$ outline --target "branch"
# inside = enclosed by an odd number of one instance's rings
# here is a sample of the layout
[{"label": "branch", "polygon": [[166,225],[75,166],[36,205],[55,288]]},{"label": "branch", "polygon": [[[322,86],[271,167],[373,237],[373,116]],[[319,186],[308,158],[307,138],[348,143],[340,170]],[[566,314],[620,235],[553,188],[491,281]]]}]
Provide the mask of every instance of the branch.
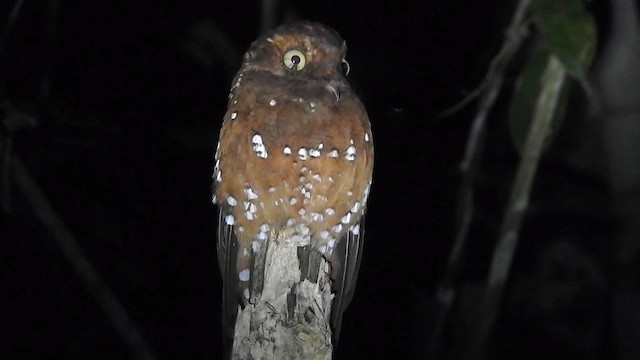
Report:
[{"label": "branch", "polygon": [[293,242],[290,233],[277,233],[273,231],[266,255],[263,293],[255,304],[248,304],[239,312],[236,323],[232,359],[242,360],[275,359],[308,360],[330,360],[332,355],[331,332],[329,325],[333,296],[331,292],[331,281],[329,276],[330,266],[323,258],[319,271],[317,284],[306,279],[301,281],[300,263],[298,257],[298,248],[310,243],[309,235],[301,242]]},{"label": "branch", "polygon": [[2,35],[0,39],[0,60],[2,59],[5,47],[14,25],[18,17],[23,4],[25,0],[16,0],[7,20],[6,21],[5,28]]},{"label": "branch", "polygon": [[262,33],[272,29],[277,25],[277,13],[279,4],[279,0],[261,0],[261,31]]},{"label": "branch", "polygon": [[473,217],[474,207],[474,183],[481,158],[485,135],[486,119],[493,106],[502,87],[506,70],[513,57],[521,45],[527,33],[528,21],[525,16],[531,0],[520,0],[515,9],[511,22],[506,31],[506,38],[501,49],[492,61],[486,76],[481,85],[458,105],[445,112],[442,116],[453,113],[476,97],[480,97],[477,112],[472,124],[466,146],[464,158],[460,165],[462,184],[458,197],[457,216],[457,231],[454,244],[450,253],[445,274],[438,287],[435,298],[436,306],[434,313],[436,318],[433,323],[427,346],[427,354],[429,358],[434,356],[447,319],[456,296],[454,284],[459,272],[461,255],[463,251]]},{"label": "branch", "polygon": [[493,254],[488,280],[485,287],[477,322],[470,341],[471,358],[479,359],[483,353],[499,308],[518,240],[518,235],[529,201],[529,197],[545,142],[550,132],[553,118],[556,111],[562,87],[566,80],[566,70],[555,56],[551,56],[543,74],[541,90],[536,102],[536,106],[523,151],[520,163],[512,186],[511,193],[501,227],[499,240]]}]

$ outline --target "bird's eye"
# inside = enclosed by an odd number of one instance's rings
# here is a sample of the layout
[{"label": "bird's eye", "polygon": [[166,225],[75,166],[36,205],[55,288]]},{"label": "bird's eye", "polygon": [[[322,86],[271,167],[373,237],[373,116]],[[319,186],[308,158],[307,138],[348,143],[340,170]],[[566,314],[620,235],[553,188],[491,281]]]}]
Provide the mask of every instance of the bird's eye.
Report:
[{"label": "bird's eye", "polygon": [[305,54],[301,51],[296,49],[291,49],[286,52],[283,57],[283,63],[286,68],[293,71],[300,71],[305,67],[306,63],[306,58]]},{"label": "bird's eye", "polygon": [[341,64],[341,68],[344,75],[347,76],[350,72],[350,66],[348,62],[343,57]]}]

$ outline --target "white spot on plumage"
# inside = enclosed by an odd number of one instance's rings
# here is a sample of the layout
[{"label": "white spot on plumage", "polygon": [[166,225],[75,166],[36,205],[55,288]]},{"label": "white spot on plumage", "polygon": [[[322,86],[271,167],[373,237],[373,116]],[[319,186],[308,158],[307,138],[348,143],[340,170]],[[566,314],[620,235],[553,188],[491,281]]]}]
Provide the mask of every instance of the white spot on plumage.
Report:
[{"label": "white spot on plumage", "polygon": [[255,204],[254,203],[250,203],[248,210],[253,213],[255,214],[257,212],[257,208]]},{"label": "white spot on plumage", "polygon": [[339,223],[332,228],[332,229],[334,233],[338,234],[342,231],[343,227],[344,226],[340,223]]},{"label": "white spot on plumage", "polygon": [[310,156],[316,158],[320,156],[321,154],[321,152],[317,149],[310,149],[308,153],[309,153]]},{"label": "white spot on plumage", "polygon": [[306,160],[308,155],[308,153],[307,149],[303,148],[300,148],[298,151],[299,158],[302,160]]},{"label": "white spot on plumage", "polygon": [[328,241],[327,245],[330,249],[331,248],[335,247],[336,240],[334,239],[332,239]]},{"label": "white spot on plumage", "polygon": [[312,174],[312,179],[313,179],[318,182],[321,182],[321,176],[318,174],[314,174],[313,176]]},{"label": "white spot on plumage", "polygon": [[214,205],[217,201],[217,197],[214,193],[212,196],[212,200],[211,200],[213,204],[214,202]]},{"label": "white spot on plumage", "polygon": [[253,148],[258,156],[260,158],[267,159],[265,158],[269,157],[269,153],[267,151],[264,147],[264,145],[254,145]]},{"label": "white spot on plumage", "polygon": [[347,193],[347,197],[348,195],[349,197],[353,195],[353,192],[352,191],[348,191]]},{"label": "white spot on plumage", "polygon": [[341,218],[341,222],[344,224],[349,224],[351,220],[351,213],[349,212]]},{"label": "white spot on plumage", "polygon": [[360,225],[361,224],[356,224],[350,228],[351,232],[355,235],[359,235]]},{"label": "white spot on plumage", "polygon": [[368,133],[366,132],[365,131],[364,138],[366,142],[369,142],[370,140],[370,138]]},{"label": "white spot on plumage", "polygon": [[332,208],[327,208],[326,210],[325,208],[325,213],[330,216],[331,216],[335,214],[335,210]]},{"label": "white spot on plumage", "polygon": [[272,193],[276,191],[276,188],[272,186],[273,187],[270,187],[268,188],[268,192]]},{"label": "white spot on plumage", "polygon": [[329,232],[325,230],[323,232],[322,230],[319,234],[321,238],[326,240],[327,239],[329,238]]},{"label": "white spot on plumage", "polygon": [[230,116],[231,120],[235,120],[237,117],[238,113],[236,112],[232,112]]},{"label": "white spot on plumage", "polygon": [[277,105],[277,103],[276,99],[271,99],[269,103],[270,107],[271,105],[272,107]]},{"label": "white spot on plumage", "polygon": [[257,156],[262,158],[266,158],[268,157],[268,153],[266,149],[266,147],[263,142],[263,140],[260,134],[255,134],[252,139],[253,149]]},{"label": "white spot on plumage", "polygon": [[291,218],[287,220],[287,225],[288,227],[292,227],[296,224],[296,220],[292,218]]},{"label": "white spot on plumage", "polygon": [[337,149],[334,149],[327,153],[328,156],[332,158],[337,158],[339,154]]},{"label": "white spot on plumage", "polygon": [[319,143],[317,148],[320,150],[323,149],[324,145],[323,143]]},{"label": "white spot on plumage", "polygon": [[363,200],[361,201],[366,202],[367,200],[369,195],[371,182],[365,187],[364,191]]},{"label": "white spot on plumage", "polygon": [[250,278],[250,270],[247,268],[238,273],[239,279],[241,281],[248,281]]},{"label": "white spot on plumage", "polygon": [[360,203],[357,201],[356,201],[350,211],[353,213],[357,213],[359,209]]},{"label": "white spot on plumage", "polygon": [[255,253],[259,250],[260,246],[260,243],[259,242],[254,240],[251,244],[253,252]]},{"label": "white spot on plumage", "polygon": [[327,249],[326,245],[321,245],[323,246],[318,247],[318,251],[323,254],[325,254]]},{"label": "white spot on plumage", "polygon": [[307,211],[303,208],[301,208],[298,210],[298,214],[301,216],[304,216],[306,212]]},{"label": "white spot on plumage", "polygon": [[227,200],[227,203],[231,206],[235,206],[237,205],[237,201],[233,196],[229,195],[226,200]]},{"label": "white spot on plumage", "polygon": [[313,212],[315,213],[310,214],[313,221],[320,222],[324,219],[324,216],[322,214]]},{"label": "white spot on plumage", "polygon": [[260,226],[260,231],[264,232],[268,232],[270,230],[270,226],[267,224],[265,223]]},{"label": "white spot on plumage", "polygon": [[255,216],[253,212],[247,211],[246,210],[245,215],[246,219],[251,221],[255,219]]},{"label": "white spot on plumage", "polygon": [[354,161],[355,159],[356,150],[355,146],[351,145],[346,149],[345,159],[349,161]]},{"label": "white spot on plumage", "polygon": [[289,146],[285,146],[283,149],[284,154],[286,155],[290,155],[292,152],[290,147]]},{"label": "white spot on plumage", "polygon": [[291,197],[289,201],[290,205],[293,205],[297,203],[297,198],[295,197]]},{"label": "white spot on plumage", "polygon": [[258,197],[258,196],[254,189],[250,188],[245,188],[244,191],[245,194],[249,200],[257,199]]},{"label": "white spot on plumage", "polygon": [[225,219],[225,223],[228,225],[234,225],[235,223],[235,219],[233,215],[229,214],[230,215],[226,215],[224,219]]},{"label": "white spot on plumage", "polygon": [[303,183],[306,182],[306,177],[302,176],[299,177],[299,182]]},{"label": "white spot on plumage", "polygon": [[250,299],[250,293],[248,288],[246,288],[245,290],[244,288],[243,294],[244,298],[248,300]]},{"label": "white spot on plumage", "polygon": [[265,232],[262,231],[258,233],[257,238],[258,240],[263,241],[267,240],[268,236],[269,235]]}]

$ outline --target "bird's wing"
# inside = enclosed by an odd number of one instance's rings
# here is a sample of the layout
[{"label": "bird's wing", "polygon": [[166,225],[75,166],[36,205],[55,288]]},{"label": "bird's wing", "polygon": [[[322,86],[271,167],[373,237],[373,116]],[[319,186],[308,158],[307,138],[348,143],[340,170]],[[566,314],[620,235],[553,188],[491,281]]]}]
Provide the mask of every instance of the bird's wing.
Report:
[{"label": "bird's wing", "polygon": [[331,323],[333,330],[333,338],[334,344],[336,344],[340,334],[342,318],[344,312],[349,305],[354,295],[362,254],[364,242],[364,229],[365,215],[363,214],[360,219],[343,237],[338,243],[334,253],[337,258],[339,264],[339,270],[333,285],[335,295],[334,302],[332,306]]},{"label": "bird's wing", "polygon": [[231,214],[229,207],[223,204],[219,204],[218,228],[217,251],[218,262],[221,274],[223,278],[222,313],[222,322],[225,348],[230,347],[233,340],[234,330],[238,310],[239,302],[237,291],[238,287],[238,281],[236,265],[238,241],[232,225],[227,224],[225,217]]}]

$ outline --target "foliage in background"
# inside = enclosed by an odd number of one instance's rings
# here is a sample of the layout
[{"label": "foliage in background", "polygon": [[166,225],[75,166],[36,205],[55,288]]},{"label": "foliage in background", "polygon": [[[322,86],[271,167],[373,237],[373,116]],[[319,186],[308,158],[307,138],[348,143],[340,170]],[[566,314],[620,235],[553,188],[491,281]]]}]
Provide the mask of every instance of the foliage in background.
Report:
[{"label": "foliage in background", "polygon": [[[534,41],[525,65],[520,74],[513,96],[510,112],[510,128],[514,144],[518,151],[522,151],[522,147],[528,131],[536,100],[543,84],[541,83],[543,71],[552,57],[557,58],[572,81],[578,83],[589,97],[593,97],[593,91],[588,78],[588,71],[594,57],[597,38],[595,23],[593,17],[585,8],[580,0],[568,1],[537,0],[532,2],[530,9],[531,17],[537,37]],[[546,141],[551,141],[554,135],[560,128],[565,114],[568,97],[568,88],[572,87],[572,82],[566,82],[563,86],[559,101],[559,105],[555,114],[551,133]]]}]

